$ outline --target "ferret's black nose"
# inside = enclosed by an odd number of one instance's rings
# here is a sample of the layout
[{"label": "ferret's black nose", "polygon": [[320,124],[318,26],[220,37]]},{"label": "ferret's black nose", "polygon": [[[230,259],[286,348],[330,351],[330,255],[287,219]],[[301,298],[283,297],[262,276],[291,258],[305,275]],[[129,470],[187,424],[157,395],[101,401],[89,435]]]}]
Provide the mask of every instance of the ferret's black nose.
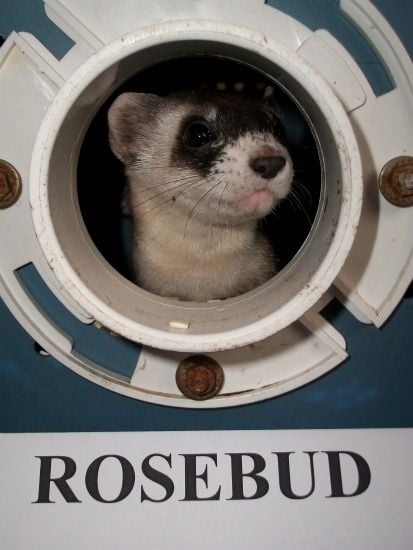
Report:
[{"label": "ferret's black nose", "polygon": [[250,161],[250,167],[258,174],[265,179],[269,179],[275,177],[279,172],[286,164],[286,159],[281,156],[266,156],[256,158]]}]

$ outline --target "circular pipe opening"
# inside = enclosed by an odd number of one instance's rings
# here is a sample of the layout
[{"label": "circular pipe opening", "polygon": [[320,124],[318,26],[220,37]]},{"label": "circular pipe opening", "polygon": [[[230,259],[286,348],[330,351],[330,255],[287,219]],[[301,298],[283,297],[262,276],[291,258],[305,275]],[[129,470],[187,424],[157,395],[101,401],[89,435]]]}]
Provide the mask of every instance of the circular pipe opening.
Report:
[{"label": "circular pipe opening", "polygon": [[[329,87],[303,60],[277,43],[269,41],[263,46],[260,36],[235,26],[229,33],[227,24],[222,28],[216,23],[206,23],[202,28],[178,22],[166,30],[160,26],[150,32],[123,38],[100,52],[80,69],[62,89],[48,113],[40,130],[32,167],[31,197],[35,229],[47,259],[64,289],[97,320],[125,337],[154,347],[182,351],[210,351],[241,346],[264,338],[287,326],[304,314],[329,287],[338,273],[350,249],[358,220],[361,198],[361,176],[357,145],[348,120],[339,102]],[[81,145],[100,107],[134,75],[139,75],[173,58],[189,59],[200,54],[213,58],[225,58],[227,63],[238,63],[273,81],[291,97],[310,127],[319,152],[320,172],[319,206],[304,244],[299,244],[279,274],[263,285],[243,295],[213,303],[192,303],[156,296],[141,289],[121,275],[98,251],[84,222],[77,194],[78,159],[80,154],[79,174],[83,173]],[[85,205],[80,191],[83,214]]]},{"label": "circular pipe opening", "polygon": [[[322,180],[320,158],[317,141],[310,125],[300,108],[286,91],[267,75],[239,61],[204,54],[191,57],[179,57],[161,62],[143,70],[122,84],[105,102],[95,115],[87,131],[80,150],[77,174],[77,190],[82,217],[90,236],[100,253],[120,274],[135,283],[132,256],[132,219],[125,203],[127,187],[124,166],[111,151],[109,143],[108,110],[118,96],[126,92],[148,93],[163,97],[176,93],[192,91],[216,95],[231,94],[236,97],[256,98],[264,102],[265,90],[272,89],[277,110],[280,114],[283,132],[283,140],[291,156],[295,174],[291,191],[286,198],[277,204],[276,210],[258,221],[259,228],[270,241],[277,261],[277,274],[283,269],[302,247],[310,232],[319,207]],[[165,197],[165,186],[158,182],[156,166],[152,171],[156,196]],[[153,212],[153,223],[164,214],[161,207]],[[181,186],[175,183],[179,195]],[[167,210],[168,201],[164,200]],[[186,244],[183,237],[182,246]]]}]

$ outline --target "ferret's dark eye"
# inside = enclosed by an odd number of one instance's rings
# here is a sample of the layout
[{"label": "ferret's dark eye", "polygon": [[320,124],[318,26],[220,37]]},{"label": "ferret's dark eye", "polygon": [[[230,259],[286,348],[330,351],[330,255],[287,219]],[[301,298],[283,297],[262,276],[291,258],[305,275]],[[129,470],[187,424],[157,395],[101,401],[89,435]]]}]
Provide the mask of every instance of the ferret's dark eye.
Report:
[{"label": "ferret's dark eye", "polygon": [[186,129],[183,136],[183,141],[186,146],[192,148],[199,148],[210,143],[216,139],[216,137],[210,128],[207,123],[200,121],[195,121],[190,123]]}]

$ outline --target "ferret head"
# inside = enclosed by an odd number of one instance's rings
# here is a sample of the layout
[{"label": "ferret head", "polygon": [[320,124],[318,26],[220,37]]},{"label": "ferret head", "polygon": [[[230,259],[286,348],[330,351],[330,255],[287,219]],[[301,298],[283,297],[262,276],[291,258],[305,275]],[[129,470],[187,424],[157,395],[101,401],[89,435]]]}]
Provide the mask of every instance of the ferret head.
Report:
[{"label": "ferret head", "polygon": [[282,143],[280,120],[275,108],[267,101],[219,92],[214,94],[178,94],[166,97],[140,93],[126,93],[119,96],[109,110],[110,144],[115,155],[125,164],[129,178],[132,211],[142,205],[149,209],[163,205],[181,210],[185,214],[213,224],[235,224],[267,215],[289,192],[293,177],[293,165],[287,149]]}]

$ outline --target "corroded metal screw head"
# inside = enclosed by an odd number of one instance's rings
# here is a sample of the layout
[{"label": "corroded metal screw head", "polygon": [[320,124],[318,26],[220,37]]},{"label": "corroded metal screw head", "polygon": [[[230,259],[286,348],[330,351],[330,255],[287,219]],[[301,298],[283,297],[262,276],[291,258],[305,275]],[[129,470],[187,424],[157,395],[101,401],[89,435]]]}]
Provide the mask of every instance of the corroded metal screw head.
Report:
[{"label": "corroded metal screw head", "polygon": [[12,206],[19,198],[21,191],[21,178],[17,171],[12,165],[5,161],[0,159],[0,208],[3,209]]},{"label": "corroded metal screw head", "polygon": [[409,156],[401,156],[391,159],[383,168],[379,177],[379,188],[384,197],[391,203],[397,206],[413,206],[413,157]]},{"label": "corroded metal screw head", "polygon": [[201,355],[195,355],[185,358],[179,365],[176,372],[176,382],[179,389],[185,396],[195,400],[204,400],[212,398],[219,392],[222,387],[224,379],[223,371],[221,367],[215,360],[210,357]]}]

